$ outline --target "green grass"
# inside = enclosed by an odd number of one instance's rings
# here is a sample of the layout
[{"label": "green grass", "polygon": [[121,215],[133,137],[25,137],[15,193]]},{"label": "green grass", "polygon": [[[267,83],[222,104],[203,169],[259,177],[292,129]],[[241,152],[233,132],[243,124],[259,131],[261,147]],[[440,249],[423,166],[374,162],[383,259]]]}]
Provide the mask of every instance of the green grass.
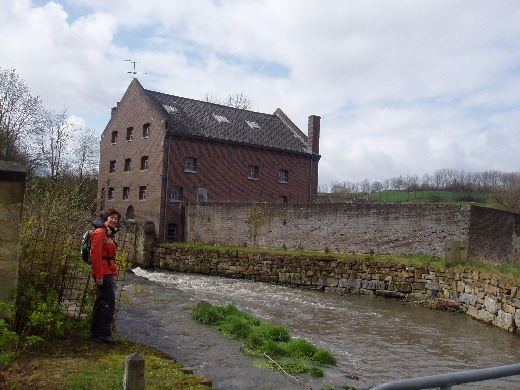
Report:
[{"label": "green grass", "polygon": [[[336,365],[336,359],[329,351],[315,346],[306,340],[302,339],[292,339],[285,327],[260,320],[230,304],[226,306],[215,306],[207,302],[201,302],[197,306],[189,308],[192,318],[202,323],[215,326],[218,331],[231,338],[244,341],[242,350],[251,355],[261,357],[267,356],[272,359],[282,359],[278,364],[282,365],[283,369],[290,374],[307,373],[312,376],[323,376],[321,368],[303,364],[301,361],[306,361],[316,365]],[[255,363],[263,367],[278,369],[274,362]]]},{"label": "green grass", "polygon": [[198,383],[207,380],[203,377],[187,374],[181,370],[183,366],[174,362],[169,355],[163,353],[152,347],[122,339],[118,345],[108,345],[88,338],[88,336],[76,333],[70,333],[58,339],[45,340],[17,357],[12,366],[5,368],[0,376],[0,389],[28,389],[33,388],[43,390],[65,389],[72,390],[97,389],[118,390],[123,388],[123,383],[126,357],[135,352],[145,358],[145,377],[147,390],[201,390],[210,388]]},{"label": "green grass", "polygon": [[479,194],[469,194],[464,192],[444,191],[408,191],[386,190],[370,194],[363,198],[378,201],[382,201],[394,203],[399,203],[404,202],[422,204],[469,204],[473,203],[484,207],[488,206],[486,196]]}]

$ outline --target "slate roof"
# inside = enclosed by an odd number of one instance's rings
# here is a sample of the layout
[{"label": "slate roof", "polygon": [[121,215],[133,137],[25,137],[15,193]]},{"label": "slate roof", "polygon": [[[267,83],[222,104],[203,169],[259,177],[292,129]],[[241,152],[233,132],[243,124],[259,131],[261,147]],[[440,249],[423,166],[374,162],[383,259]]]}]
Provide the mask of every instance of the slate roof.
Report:
[{"label": "slate roof", "polygon": [[[151,99],[164,113],[168,118],[168,130],[175,134],[199,137],[221,141],[230,142],[293,152],[309,154],[307,146],[307,137],[300,131],[287,124],[277,115],[260,113],[171,95],[148,90],[144,90]],[[248,122],[255,122],[258,126],[251,127]],[[217,117],[225,117],[227,121],[219,121]]]}]

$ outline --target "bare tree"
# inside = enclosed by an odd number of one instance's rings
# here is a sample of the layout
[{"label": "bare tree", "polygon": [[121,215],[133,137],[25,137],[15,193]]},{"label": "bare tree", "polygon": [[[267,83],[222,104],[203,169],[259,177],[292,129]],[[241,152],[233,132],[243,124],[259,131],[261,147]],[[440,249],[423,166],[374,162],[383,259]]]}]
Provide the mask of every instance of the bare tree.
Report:
[{"label": "bare tree", "polygon": [[230,94],[227,98],[222,99],[220,96],[211,95],[207,93],[203,96],[203,101],[211,103],[219,104],[235,108],[241,109],[250,110],[252,106],[252,102],[247,96],[242,93],[237,93],[234,95]]},{"label": "bare tree", "polygon": [[39,129],[36,140],[38,153],[43,171],[49,175],[51,179],[55,180],[60,176],[61,172],[65,167],[67,162],[66,157],[67,150],[70,146],[70,141],[78,130],[78,124],[68,119],[65,110],[62,111],[58,113],[51,111],[46,111],[45,119]]},{"label": "bare tree", "polygon": [[18,75],[14,69],[4,70],[0,69],[0,159],[9,160],[24,161],[28,160],[26,143],[38,126],[43,111],[43,107],[40,98],[31,96],[29,89],[25,83]]},{"label": "bare tree", "polygon": [[72,151],[73,155],[71,161],[74,173],[81,181],[85,175],[91,177],[96,176],[97,172],[99,155],[99,142],[93,130],[88,128],[84,129],[80,129],[76,134],[76,138],[73,140]]}]

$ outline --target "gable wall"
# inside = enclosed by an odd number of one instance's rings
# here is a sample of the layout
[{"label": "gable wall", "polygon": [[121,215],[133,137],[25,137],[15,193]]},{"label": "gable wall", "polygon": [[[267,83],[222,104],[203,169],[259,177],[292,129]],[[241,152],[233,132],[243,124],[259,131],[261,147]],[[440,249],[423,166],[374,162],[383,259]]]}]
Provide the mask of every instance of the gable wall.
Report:
[{"label": "gable wall", "polygon": [[[136,220],[147,221],[154,221],[156,225],[160,224],[159,216],[162,204],[163,184],[161,178],[163,170],[165,154],[163,153],[164,127],[164,116],[152,105],[139,84],[132,83],[119,104],[103,133],[100,145],[100,160],[98,186],[98,196],[102,195],[102,189],[115,188],[115,200],[108,200],[106,191],[104,197],[104,208],[101,196],[98,203],[98,210],[114,207],[124,216],[129,206],[133,206]],[[141,156],[149,156],[149,170],[140,170]],[[147,186],[147,200],[139,200],[139,186]],[[150,123],[150,138],[143,138],[142,128],[145,123]],[[133,141],[126,141],[126,131],[128,127],[134,127]],[[130,195],[128,200],[122,200],[123,187],[130,187]],[[131,158],[131,171],[124,173],[124,163],[127,158]],[[116,160],[116,173],[109,173],[109,165],[111,160]],[[112,144],[111,136],[113,131],[118,131],[118,139],[116,144]]]}]

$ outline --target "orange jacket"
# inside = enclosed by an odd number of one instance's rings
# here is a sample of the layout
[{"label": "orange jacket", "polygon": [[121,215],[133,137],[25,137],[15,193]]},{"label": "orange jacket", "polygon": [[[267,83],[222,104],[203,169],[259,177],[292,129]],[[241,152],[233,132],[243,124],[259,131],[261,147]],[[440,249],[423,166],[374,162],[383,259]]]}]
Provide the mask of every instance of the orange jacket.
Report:
[{"label": "orange jacket", "polygon": [[[117,268],[115,262],[115,260],[117,245],[113,237],[113,234],[109,233],[109,229],[106,227],[95,229],[91,237],[91,253],[90,251],[92,262],[92,275],[96,278],[103,278],[103,275],[117,275]],[[106,236],[106,242],[104,241]]]}]

